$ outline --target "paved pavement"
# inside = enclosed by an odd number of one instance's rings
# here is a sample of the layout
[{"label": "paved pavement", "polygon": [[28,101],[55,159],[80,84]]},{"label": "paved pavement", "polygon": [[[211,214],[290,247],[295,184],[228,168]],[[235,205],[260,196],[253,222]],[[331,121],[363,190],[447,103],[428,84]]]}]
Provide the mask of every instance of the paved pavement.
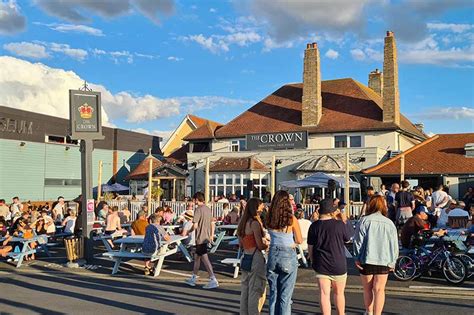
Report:
[{"label": "paved pavement", "polygon": [[[0,278],[2,285],[0,301],[1,314],[102,314],[193,314],[233,314],[238,312],[240,287],[234,284],[224,284],[216,290],[208,291],[198,287],[192,289],[178,280],[172,281],[134,276],[112,276],[89,273],[73,274],[58,272],[39,272],[31,273],[24,272],[20,273],[1,273]],[[436,295],[429,297],[407,292],[396,294],[388,293],[385,314],[444,314],[451,312],[458,314],[472,314],[473,306],[472,299],[443,299]],[[304,288],[298,287],[293,294],[293,314],[314,314],[319,312],[318,296],[315,288]],[[363,314],[362,295],[360,291],[349,289],[346,295],[347,301],[347,314]],[[263,313],[268,313],[267,304]]]},{"label": "paved pavement", "polygon": [[[79,269],[70,269],[65,267],[64,249],[52,249],[53,258],[40,257],[37,261],[30,263],[19,269],[15,269],[11,264],[0,262],[0,281],[1,285],[0,306],[0,314],[26,314],[30,313],[49,314],[87,314],[98,312],[105,314],[149,313],[160,314],[210,314],[208,313],[222,314],[238,312],[240,291],[239,279],[232,279],[233,267],[219,263],[223,258],[235,255],[234,248],[225,247],[211,256],[221,287],[215,291],[207,291],[200,288],[191,288],[182,283],[189,276],[193,265],[175,255],[166,260],[161,275],[156,279],[144,276],[142,261],[132,261],[125,265],[117,276],[110,276],[112,263],[108,260],[98,257],[91,264]],[[438,276],[433,278],[424,278],[411,282],[389,281],[387,295],[386,314],[445,314],[452,311],[458,314],[474,314],[473,309],[474,284],[472,280],[468,281],[460,287],[449,286],[444,279]],[[298,272],[297,288],[295,288],[293,313],[298,314],[313,314],[319,312],[318,296],[312,269],[300,268]],[[349,273],[346,298],[347,298],[347,314],[359,314],[363,312],[362,295],[359,277],[351,259],[348,259]],[[205,278],[205,271],[200,274]]]}]

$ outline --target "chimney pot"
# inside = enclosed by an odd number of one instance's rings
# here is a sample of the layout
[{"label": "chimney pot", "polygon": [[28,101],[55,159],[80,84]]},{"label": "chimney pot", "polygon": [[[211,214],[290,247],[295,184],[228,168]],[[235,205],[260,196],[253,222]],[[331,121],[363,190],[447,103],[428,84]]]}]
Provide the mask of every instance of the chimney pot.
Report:
[{"label": "chimney pot", "polygon": [[383,76],[379,69],[375,69],[369,73],[368,87],[381,96],[383,95],[382,91],[383,87]]},{"label": "chimney pot", "polygon": [[309,49],[311,48],[311,44],[309,43],[308,42],[306,48]]},{"label": "chimney pot", "polygon": [[313,48],[317,48],[317,43],[315,42],[313,42],[312,45]]},{"label": "chimney pot", "polygon": [[393,37],[394,33],[391,31],[387,31],[386,34],[387,37]]}]

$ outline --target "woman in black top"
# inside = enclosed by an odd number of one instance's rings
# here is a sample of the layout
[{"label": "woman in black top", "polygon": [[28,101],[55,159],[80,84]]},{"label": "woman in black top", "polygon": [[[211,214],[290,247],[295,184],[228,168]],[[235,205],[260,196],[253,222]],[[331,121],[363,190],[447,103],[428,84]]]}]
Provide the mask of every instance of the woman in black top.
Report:
[{"label": "woman in black top", "polygon": [[331,303],[330,298],[331,286],[334,290],[333,294],[338,314],[344,314],[345,310],[345,298],[344,293],[347,276],[347,267],[344,243],[349,241],[353,234],[353,230],[350,224],[344,224],[347,220],[343,213],[338,214],[339,218],[335,218],[332,214],[337,210],[332,199],[325,199],[320,202],[319,220],[312,223],[308,232],[308,239],[307,239],[309,255],[318,280],[320,295],[320,304],[323,315],[327,315],[331,314]]}]

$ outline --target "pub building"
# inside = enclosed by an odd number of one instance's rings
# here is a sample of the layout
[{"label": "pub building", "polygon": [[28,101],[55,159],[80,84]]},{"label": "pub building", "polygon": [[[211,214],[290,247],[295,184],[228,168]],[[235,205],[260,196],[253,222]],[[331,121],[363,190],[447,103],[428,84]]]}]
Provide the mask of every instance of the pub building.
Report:
[{"label": "pub building", "polygon": [[[187,191],[206,191],[205,175],[206,165],[209,159],[209,197],[234,194],[248,196],[250,188],[254,196],[264,198],[270,190],[272,161],[276,158],[276,190],[281,182],[303,178],[316,172],[344,176],[345,167],[345,153],[349,151],[349,170],[352,179],[361,182],[363,188],[366,184],[379,185],[381,179],[371,178],[369,182],[362,179],[361,170],[369,168],[414,146],[427,138],[420,125],[412,124],[400,111],[397,53],[394,34],[388,31],[384,43],[383,73],[378,70],[370,72],[368,86],[349,78],[321,81],[320,54],[316,43],[307,44],[304,54],[303,83],[287,83],[226,124],[206,124],[196,129],[183,139],[188,142],[187,164],[189,173]],[[352,200],[361,198],[353,195]],[[311,193],[323,193],[320,191],[311,191]]]},{"label": "pub building", "polygon": [[[59,196],[63,196],[67,199],[73,199],[81,194],[81,157],[78,141],[70,139],[68,135],[69,120],[8,107],[0,106],[0,197],[8,202],[15,196],[19,196],[23,200],[54,200]],[[153,136],[116,128],[102,127],[105,139],[94,141],[93,162],[93,186],[97,186],[99,161],[103,162],[102,173],[102,184],[116,182],[128,186],[129,182],[128,175],[145,159],[150,148],[153,156],[158,159],[165,160],[161,155],[160,146],[161,138]],[[140,193],[143,187],[135,185],[128,193]]]}]

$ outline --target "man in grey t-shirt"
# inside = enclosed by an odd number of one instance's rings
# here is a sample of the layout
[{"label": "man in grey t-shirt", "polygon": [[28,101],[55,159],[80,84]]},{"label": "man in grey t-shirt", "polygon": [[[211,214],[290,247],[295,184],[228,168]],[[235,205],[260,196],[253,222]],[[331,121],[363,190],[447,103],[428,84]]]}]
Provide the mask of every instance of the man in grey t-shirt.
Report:
[{"label": "man in grey t-shirt", "polygon": [[195,249],[193,274],[190,279],[185,280],[187,284],[194,287],[196,284],[197,275],[200,269],[201,259],[210,277],[209,283],[202,288],[209,289],[218,288],[218,282],[214,274],[212,266],[207,253],[208,245],[212,240],[212,210],[205,205],[205,198],[203,193],[197,192],[194,196],[197,207],[194,212],[193,222],[195,233],[195,240],[196,244]]}]

